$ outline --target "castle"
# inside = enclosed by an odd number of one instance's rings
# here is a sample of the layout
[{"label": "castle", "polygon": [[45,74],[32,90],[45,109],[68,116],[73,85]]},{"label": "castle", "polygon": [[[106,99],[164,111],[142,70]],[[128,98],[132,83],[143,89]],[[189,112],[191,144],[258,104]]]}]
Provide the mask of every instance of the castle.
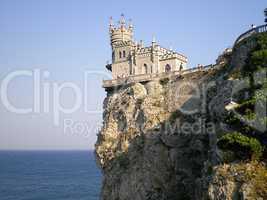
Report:
[{"label": "castle", "polygon": [[155,40],[153,39],[151,46],[145,48],[142,42],[138,43],[133,40],[133,34],[134,28],[130,21],[127,25],[126,23],[123,14],[117,27],[113,24],[112,17],[110,20],[109,31],[111,43],[112,53],[112,63],[106,65],[106,68],[112,72],[112,79],[115,80],[124,79],[128,77],[136,77],[140,75],[155,74],[166,73],[175,71],[179,71],[183,70],[187,68],[187,57],[183,55],[169,49],[164,48],[157,44]]}]

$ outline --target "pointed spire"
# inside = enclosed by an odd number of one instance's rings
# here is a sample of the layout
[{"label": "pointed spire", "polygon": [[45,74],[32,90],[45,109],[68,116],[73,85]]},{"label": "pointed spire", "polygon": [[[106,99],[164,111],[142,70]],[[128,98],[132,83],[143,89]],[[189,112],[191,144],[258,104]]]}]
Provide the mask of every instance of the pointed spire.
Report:
[{"label": "pointed spire", "polygon": [[154,35],[153,34],[152,41],[152,47],[153,49],[156,45],[156,39]]},{"label": "pointed spire", "polygon": [[143,43],[143,39],[142,41],[141,39],[139,44],[142,49],[144,45]]},{"label": "pointed spire", "polygon": [[156,43],[156,38],[153,34],[152,41],[152,43]]},{"label": "pointed spire", "polygon": [[124,14],[121,14],[121,18],[119,22],[122,28],[123,27],[125,26],[125,19]]},{"label": "pointed spire", "polygon": [[129,19],[129,29],[133,29],[132,19]]},{"label": "pointed spire", "polygon": [[109,21],[109,25],[112,26],[113,26],[113,18],[114,17],[110,16]]},{"label": "pointed spire", "polygon": [[113,19],[111,15],[109,22],[109,28],[110,32],[114,30],[114,28]]}]

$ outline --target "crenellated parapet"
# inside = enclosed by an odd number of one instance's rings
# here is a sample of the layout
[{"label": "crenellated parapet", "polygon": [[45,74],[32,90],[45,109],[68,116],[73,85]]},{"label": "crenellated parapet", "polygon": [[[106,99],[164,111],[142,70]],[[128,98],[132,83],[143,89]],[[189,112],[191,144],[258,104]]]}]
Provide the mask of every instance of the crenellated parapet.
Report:
[{"label": "crenellated parapet", "polygon": [[133,26],[131,22],[131,20],[127,25],[124,16],[124,15],[121,15],[121,18],[118,24],[118,26],[114,25],[112,18],[110,18],[109,33],[110,33],[111,43],[113,45],[117,43],[120,45],[122,41],[122,45],[124,41],[125,42],[128,42],[133,40]]},{"label": "crenellated parapet", "polygon": [[187,58],[184,56],[175,52],[169,52],[165,54],[161,56],[160,55],[160,60],[177,59],[180,60],[184,62],[187,62]]}]

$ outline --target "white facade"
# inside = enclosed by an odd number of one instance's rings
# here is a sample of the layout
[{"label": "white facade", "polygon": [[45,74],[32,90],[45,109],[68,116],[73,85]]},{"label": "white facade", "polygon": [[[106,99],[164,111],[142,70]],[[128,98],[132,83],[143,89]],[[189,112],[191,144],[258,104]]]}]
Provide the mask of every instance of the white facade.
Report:
[{"label": "white facade", "polygon": [[159,45],[154,41],[152,42],[151,46],[147,47],[143,46],[142,42],[138,43],[133,41],[133,27],[130,23],[127,27],[123,15],[119,23],[119,27],[115,27],[111,21],[109,30],[110,34],[111,43],[112,51],[112,64],[107,65],[107,68],[112,71],[112,75],[113,79],[125,78],[125,77],[138,75],[142,74],[159,73],[174,71],[178,71],[187,68],[187,59],[185,56],[171,50],[164,48]]}]

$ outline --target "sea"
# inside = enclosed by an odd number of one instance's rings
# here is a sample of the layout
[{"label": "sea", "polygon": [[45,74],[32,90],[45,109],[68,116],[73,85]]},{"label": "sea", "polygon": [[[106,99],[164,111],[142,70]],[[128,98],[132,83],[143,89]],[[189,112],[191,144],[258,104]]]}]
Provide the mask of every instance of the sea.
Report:
[{"label": "sea", "polygon": [[102,178],[100,170],[97,168],[93,151],[0,151],[0,200],[99,200]]}]

